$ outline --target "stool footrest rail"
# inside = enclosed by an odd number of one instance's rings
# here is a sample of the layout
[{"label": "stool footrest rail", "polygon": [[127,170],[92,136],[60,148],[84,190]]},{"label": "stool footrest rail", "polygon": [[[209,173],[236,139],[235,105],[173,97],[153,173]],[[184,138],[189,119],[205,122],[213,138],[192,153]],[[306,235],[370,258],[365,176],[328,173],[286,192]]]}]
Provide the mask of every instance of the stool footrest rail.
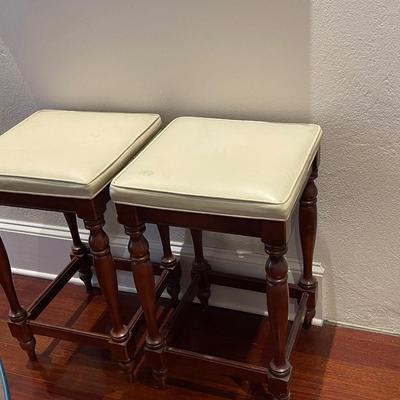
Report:
[{"label": "stool footrest rail", "polygon": [[[167,345],[173,338],[174,327],[178,326],[177,322],[178,318],[182,316],[195,297],[198,286],[198,276],[194,276],[193,280],[183,296],[178,306],[163,324],[162,334],[166,339],[167,344],[164,350],[167,356],[167,364],[171,366],[179,365],[180,371],[187,366],[187,370],[208,371],[212,375],[220,373],[223,371],[223,375],[249,380],[255,382],[266,383],[266,378],[268,374],[268,368],[205,354],[195,352]],[[297,285],[293,284],[290,287],[290,296],[299,299],[299,306],[288,336],[286,343],[286,356],[289,360],[302,327],[307,309],[307,305],[309,298],[309,293],[302,291]],[[265,280],[218,272],[210,271],[209,274],[210,283],[223,286],[238,288],[260,292],[265,292]]]},{"label": "stool footrest rail", "polygon": [[[138,308],[128,323],[127,328],[130,333],[125,341],[121,343],[114,343],[110,335],[96,332],[88,332],[66,326],[57,326],[41,322],[36,320],[57,295],[77,272],[85,262],[84,258],[74,257],[71,261],[42,292],[27,309],[27,317],[25,324],[29,326],[32,333],[62,340],[77,342],[100,347],[111,350],[114,356],[118,358],[119,354],[123,354],[126,349],[134,348],[135,344],[134,334],[144,327],[144,316],[142,307]],[[156,295],[158,299],[167,287],[169,271],[161,269],[158,263],[153,263],[155,274],[159,276],[156,286]],[[130,270],[131,260],[122,258],[116,258],[116,269],[123,270]],[[14,324],[17,330],[18,323],[9,321],[10,328],[13,330]]]}]

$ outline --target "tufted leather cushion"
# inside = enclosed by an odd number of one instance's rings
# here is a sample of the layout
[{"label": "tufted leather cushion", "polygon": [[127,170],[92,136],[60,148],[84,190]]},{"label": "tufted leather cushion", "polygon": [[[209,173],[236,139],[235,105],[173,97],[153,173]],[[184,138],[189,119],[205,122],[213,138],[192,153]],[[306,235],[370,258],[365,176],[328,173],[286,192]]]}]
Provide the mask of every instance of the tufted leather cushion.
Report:
[{"label": "tufted leather cushion", "polygon": [[319,146],[322,133],[319,125],[258,122],[187,117],[182,117],[173,121],[111,182],[111,198],[117,203],[164,209],[262,219],[287,220],[295,205]]},{"label": "tufted leather cushion", "polygon": [[35,113],[7,132],[0,136],[0,191],[78,198],[92,198],[107,185],[110,181],[155,134],[160,127],[161,121],[159,115],[151,114],[85,112],[52,110],[43,110]]}]

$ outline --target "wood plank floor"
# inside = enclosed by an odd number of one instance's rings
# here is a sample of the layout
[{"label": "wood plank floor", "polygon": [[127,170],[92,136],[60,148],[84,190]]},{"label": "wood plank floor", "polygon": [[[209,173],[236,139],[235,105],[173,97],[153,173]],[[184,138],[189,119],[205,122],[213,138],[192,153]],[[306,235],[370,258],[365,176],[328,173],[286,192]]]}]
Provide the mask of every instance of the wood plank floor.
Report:
[{"label": "wood plank floor", "polygon": [[[185,371],[169,380],[168,390],[160,391],[152,388],[148,370],[143,366],[135,384],[129,384],[105,350],[37,336],[38,363],[30,363],[16,342],[10,335],[6,324],[7,304],[4,295],[0,289],[0,355],[7,371],[13,399],[90,399],[183,400],[261,399],[270,398],[264,394],[264,388],[236,381],[223,375],[204,380],[204,371]],[[364,400],[400,399],[400,338],[326,325],[322,328],[314,327],[308,331],[303,331],[292,358],[294,369],[292,400],[319,399],[334,400],[341,399]],[[185,316],[185,320],[174,341],[182,347],[260,364],[269,353],[264,345],[269,325],[260,317],[237,312],[212,308],[206,314],[193,305],[193,310]],[[62,325],[66,324],[102,332],[108,325],[101,296],[88,297],[81,286],[68,285],[39,319],[43,321]],[[15,281],[18,293],[24,305],[28,305],[49,282],[44,280],[16,276]],[[134,311],[138,304],[134,295],[122,294],[121,298],[126,320]]]}]

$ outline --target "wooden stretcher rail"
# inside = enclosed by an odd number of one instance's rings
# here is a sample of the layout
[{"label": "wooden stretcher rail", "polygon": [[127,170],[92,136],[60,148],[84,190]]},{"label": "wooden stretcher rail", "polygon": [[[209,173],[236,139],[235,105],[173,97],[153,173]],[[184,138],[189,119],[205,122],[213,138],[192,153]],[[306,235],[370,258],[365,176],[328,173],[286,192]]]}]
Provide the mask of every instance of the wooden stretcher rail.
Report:
[{"label": "wooden stretcher rail", "polygon": [[[265,294],[266,290],[266,283],[265,279],[244,276],[226,273],[215,271],[210,271],[208,274],[210,283],[216,285],[223,286],[240,289],[257,292]],[[289,297],[298,299],[302,296],[303,290],[299,288],[297,284],[289,284]]]},{"label": "wooden stretcher rail", "polygon": [[[39,296],[35,300],[28,309],[28,313],[29,317],[27,323],[31,328],[33,334],[41,335],[58,339],[100,346],[100,347],[113,350],[114,354],[123,349],[114,348],[116,343],[112,344],[110,335],[94,332],[89,332],[69,327],[56,326],[40,322],[35,320],[45,309],[56,296],[59,292],[79,270],[84,260],[76,256]],[[161,268],[158,263],[154,263],[156,275],[160,275],[156,285],[156,294],[158,299],[161,295],[167,286],[169,271]],[[128,324],[128,330],[132,332],[138,327],[144,325],[144,316],[142,308],[140,306],[131,319]],[[130,259],[117,258],[117,269],[130,270]]]},{"label": "wooden stretcher rail", "polygon": [[[44,310],[70,280],[79,270],[84,261],[82,258],[74,257],[71,261],[64,269],[51,283],[35,300],[28,308],[29,320],[36,320]],[[130,271],[131,269],[131,264],[129,259],[121,258],[115,257],[116,269]],[[163,274],[163,269],[161,268],[159,263],[153,263],[154,272],[157,276]],[[159,297],[166,286],[166,279],[167,273],[162,280],[163,286]]]},{"label": "wooden stretcher rail", "polygon": [[108,344],[110,341],[110,336],[105,334],[90,332],[83,331],[67,327],[62,327],[56,326],[34,321],[29,320],[28,324],[31,328],[33,333],[36,334],[68,341],[76,341],[82,343],[104,347],[109,348]]},{"label": "wooden stretcher rail", "polygon": [[300,301],[298,310],[291,328],[288,338],[286,348],[286,355],[287,359],[290,359],[292,351],[297,340],[304,320],[307,308],[307,304],[309,297],[309,293],[303,293]]},{"label": "wooden stretcher rail", "polygon": [[[169,346],[166,349],[168,365],[179,365],[182,370],[186,364],[188,370],[195,368],[197,370],[207,371],[213,374],[223,372],[224,375],[265,383],[268,370],[267,368],[214,356],[203,354]],[[261,279],[251,278],[212,271],[209,275],[212,283],[220,285],[238,288],[265,292],[265,281]],[[187,307],[193,300],[196,295],[198,286],[197,280],[199,276],[195,275],[193,280],[175,311],[164,324],[163,333],[167,339],[167,343],[171,341],[174,328],[178,319]],[[300,298],[299,307],[286,342],[286,355],[288,359],[290,358],[295,344],[299,335],[305,317],[309,295],[308,293],[303,292]],[[300,289],[296,285],[292,285],[292,293],[293,297],[298,298]]]},{"label": "wooden stretcher rail", "polygon": [[[116,269],[119,270],[128,271],[132,271],[131,266],[131,261],[129,258],[113,257]],[[159,275],[162,273],[163,269],[160,264],[161,263],[156,262],[152,262],[154,273],[155,275]]]},{"label": "wooden stretcher rail", "polygon": [[[161,274],[159,279],[156,285],[156,299],[160,298],[167,285],[167,283],[169,272],[168,270],[164,270]],[[139,325],[143,322],[144,316],[142,307],[139,307],[138,309],[128,324],[128,328],[129,330],[133,330],[133,328]]]},{"label": "wooden stretcher rail", "polygon": [[172,337],[173,333],[173,329],[178,319],[184,311],[191,304],[197,293],[199,281],[200,276],[195,275],[191,282],[190,286],[186,291],[172,315],[168,319],[163,326],[162,331],[162,335],[166,338],[167,342]]},{"label": "wooden stretcher rail", "polygon": [[84,261],[80,258],[74,258],[55,279],[51,283],[35,300],[28,308],[29,320],[35,320],[55,297],[60,291],[69,281],[79,269],[81,265]]},{"label": "wooden stretcher rail", "polygon": [[257,382],[266,383],[267,368],[241,362],[229,360],[224,358],[212,356],[168,346],[166,349],[168,365],[179,365],[181,369],[188,365],[188,368],[196,368],[196,370],[207,372],[212,375],[216,373],[221,374],[221,370],[225,376],[232,376]]}]

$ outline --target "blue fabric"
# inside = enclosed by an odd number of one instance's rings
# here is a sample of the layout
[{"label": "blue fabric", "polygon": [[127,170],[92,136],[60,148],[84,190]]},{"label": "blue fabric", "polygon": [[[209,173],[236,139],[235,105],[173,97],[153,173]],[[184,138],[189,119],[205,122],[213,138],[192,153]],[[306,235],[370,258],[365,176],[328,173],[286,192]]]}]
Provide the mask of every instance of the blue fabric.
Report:
[{"label": "blue fabric", "polygon": [[11,400],[9,390],[6,376],[4,368],[2,363],[0,359],[0,394],[1,394],[4,396],[0,398],[4,398],[4,400]]}]

